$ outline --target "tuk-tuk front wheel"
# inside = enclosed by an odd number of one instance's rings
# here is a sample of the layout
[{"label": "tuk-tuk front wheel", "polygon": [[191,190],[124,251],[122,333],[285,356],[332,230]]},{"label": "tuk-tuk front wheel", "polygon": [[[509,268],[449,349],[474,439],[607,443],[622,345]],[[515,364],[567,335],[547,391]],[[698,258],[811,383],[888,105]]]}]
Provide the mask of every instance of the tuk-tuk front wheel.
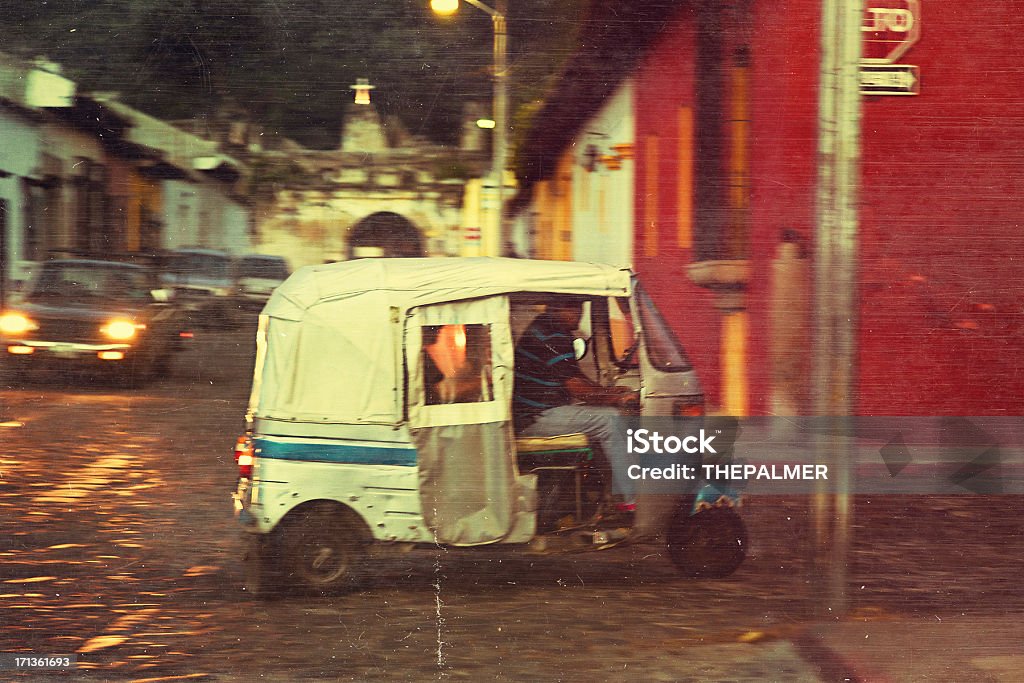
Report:
[{"label": "tuk-tuk front wheel", "polygon": [[715,508],[692,514],[686,506],[677,511],[666,536],[668,553],[672,561],[680,572],[695,578],[724,578],[735,572],[745,559],[747,546],[747,531],[742,518],[732,508]]},{"label": "tuk-tuk front wheel", "polygon": [[285,569],[285,580],[302,592],[326,594],[350,588],[354,585],[356,574],[364,559],[365,545],[351,514],[331,504],[317,504],[294,514],[281,531],[282,559]]}]

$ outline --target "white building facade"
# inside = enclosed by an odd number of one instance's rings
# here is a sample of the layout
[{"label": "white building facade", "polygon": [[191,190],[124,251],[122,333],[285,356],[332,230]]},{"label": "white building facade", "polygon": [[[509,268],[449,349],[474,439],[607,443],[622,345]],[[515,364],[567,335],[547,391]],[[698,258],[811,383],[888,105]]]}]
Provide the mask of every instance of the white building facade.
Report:
[{"label": "white building facade", "polygon": [[582,126],[573,144],[575,159],[572,182],[572,256],[574,260],[627,266],[632,264],[634,205],[634,162],[632,153],[635,135],[633,89],[632,81],[627,79],[605,103],[603,107]]}]

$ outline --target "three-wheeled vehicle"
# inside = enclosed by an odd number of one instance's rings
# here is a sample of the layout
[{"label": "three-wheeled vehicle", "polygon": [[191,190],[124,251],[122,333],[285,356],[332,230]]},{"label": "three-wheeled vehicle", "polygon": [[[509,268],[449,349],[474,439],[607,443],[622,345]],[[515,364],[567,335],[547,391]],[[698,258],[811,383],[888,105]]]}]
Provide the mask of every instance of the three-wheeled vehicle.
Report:
[{"label": "three-wheeled vehicle", "polygon": [[234,496],[236,514],[251,541],[247,558],[250,591],[285,588],[324,592],[348,586],[380,549],[401,544],[465,546],[519,545],[521,551],[545,553],[606,549],[630,542],[630,529],[660,527],[655,535],[681,571],[692,576],[719,577],[732,573],[745,558],[745,527],[726,496],[701,496],[695,487],[686,496],[640,496],[634,516],[611,507],[606,462],[581,434],[517,440],[511,422],[516,336],[557,296],[585,297],[578,356],[581,368],[595,382],[638,390],[642,416],[681,416],[701,420],[705,402],[695,371],[651,300],[628,269],[585,263],[493,258],[363,259],[300,269],[276,290],[259,317],[256,362],[246,428],[235,449],[240,476]]}]

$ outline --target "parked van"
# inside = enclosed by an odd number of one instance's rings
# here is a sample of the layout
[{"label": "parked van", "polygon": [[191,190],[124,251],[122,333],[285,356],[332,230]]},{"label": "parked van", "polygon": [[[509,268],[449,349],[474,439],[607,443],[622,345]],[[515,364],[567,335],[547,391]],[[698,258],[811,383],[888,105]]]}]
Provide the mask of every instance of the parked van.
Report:
[{"label": "parked van", "polygon": [[192,317],[205,324],[221,324],[230,320],[234,307],[235,284],[230,274],[231,256],[224,251],[196,248],[183,248],[166,252],[161,263],[162,280],[166,286],[175,288],[177,303]]},{"label": "parked van", "polygon": [[278,256],[258,254],[239,256],[231,265],[231,272],[238,308],[244,311],[258,312],[266,303],[274,289],[285,281],[289,275],[290,271],[284,258]]}]

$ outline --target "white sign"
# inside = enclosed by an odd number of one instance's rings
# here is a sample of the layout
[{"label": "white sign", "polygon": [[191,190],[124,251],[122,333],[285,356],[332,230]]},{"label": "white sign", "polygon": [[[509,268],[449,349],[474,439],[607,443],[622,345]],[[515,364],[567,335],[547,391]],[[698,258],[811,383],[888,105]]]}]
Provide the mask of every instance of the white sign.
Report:
[{"label": "white sign", "polygon": [[862,95],[918,95],[920,91],[919,84],[919,67],[911,65],[895,64],[862,64],[860,71],[860,91]]}]

